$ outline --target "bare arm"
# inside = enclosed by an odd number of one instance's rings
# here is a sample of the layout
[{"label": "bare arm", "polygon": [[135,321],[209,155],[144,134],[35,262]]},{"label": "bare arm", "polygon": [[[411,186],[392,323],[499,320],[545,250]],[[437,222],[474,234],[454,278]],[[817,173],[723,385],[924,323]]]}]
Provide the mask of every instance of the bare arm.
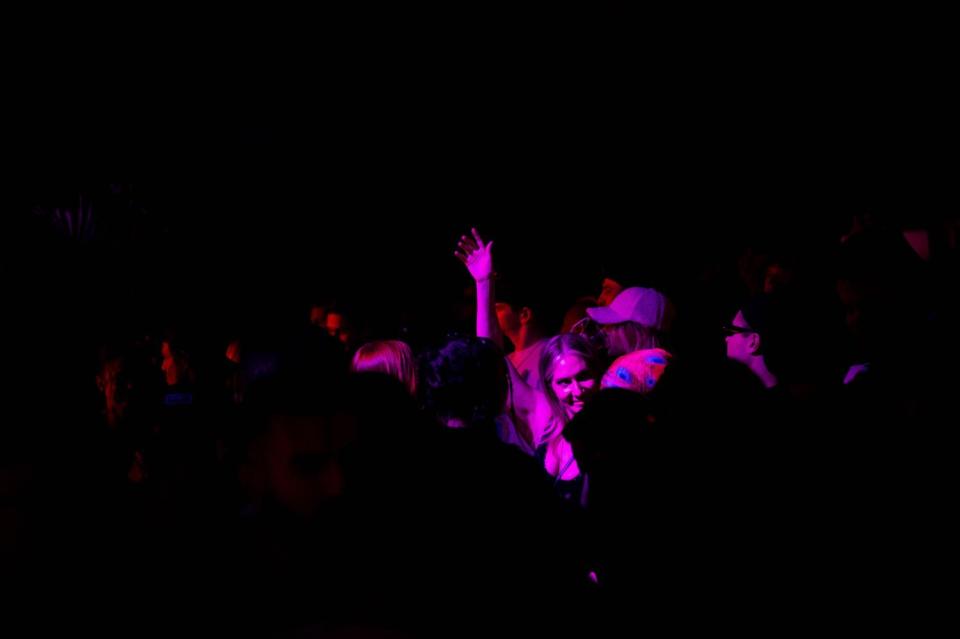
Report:
[{"label": "bare arm", "polygon": [[[493,242],[485,242],[474,227],[471,231],[471,237],[462,235],[455,254],[468,269],[476,284],[477,306],[476,328],[477,336],[492,339],[502,350],[503,346],[503,336],[496,316],[495,277],[492,253]],[[510,396],[507,403],[515,414],[519,428],[527,430],[534,445],[538,444],[549,420],[550,410],[543,393],[532,387],[523,379],[509,359],[505,357],[510,379]]]},{"label": "bare arm", "polygon": [[472,237],[461,236],[455,255],[464,263],[474,280],[476,285],[477,305],[476,330],[477,336],[492,339],[502,350],[503,346],[503,336],[496,317],[495,298],[495,273],[493,265],[492,248],[494,242],[484,242],[476,229],[472,227],[471,231]]}]

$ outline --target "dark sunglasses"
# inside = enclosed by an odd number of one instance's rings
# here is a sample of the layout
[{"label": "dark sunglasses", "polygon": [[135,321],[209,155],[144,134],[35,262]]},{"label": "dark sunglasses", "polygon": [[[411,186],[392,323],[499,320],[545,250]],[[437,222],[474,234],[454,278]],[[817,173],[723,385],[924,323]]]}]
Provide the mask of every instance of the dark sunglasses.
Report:
[{"label": "dark sunglasses", "polygon": [[746,333],[751,333],[756,332],[751,328],[729,325],[725,325],[721,328],[726,334],[730,335]]}]

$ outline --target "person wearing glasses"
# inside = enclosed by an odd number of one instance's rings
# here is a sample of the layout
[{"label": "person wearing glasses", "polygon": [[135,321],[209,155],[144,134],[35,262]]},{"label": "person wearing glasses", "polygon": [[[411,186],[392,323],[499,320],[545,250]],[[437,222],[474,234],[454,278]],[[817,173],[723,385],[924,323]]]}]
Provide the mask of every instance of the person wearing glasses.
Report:
[{"label": "person wearing glasses", "polygon": [[665,345],[665,336],[669,333],[675,310],[669,299],[661,292],[651,288],[631,287],[622,290],[609,305],[586,308],[586,318],[573,328],[573,332],[584,335],[596,343],[604,351],[609,363],[622,356],[639,350],[660,348]]},{"label": "person wearing glasses", "polygon": [[769,299],[762,295],[749,300],[736,314],[731,324],[724,327],[726,343],[727,357],[746,366],[763,384],[768,389],[776,387],[779,380],[771,370],[765,357],[764,345],[769,311]]}]

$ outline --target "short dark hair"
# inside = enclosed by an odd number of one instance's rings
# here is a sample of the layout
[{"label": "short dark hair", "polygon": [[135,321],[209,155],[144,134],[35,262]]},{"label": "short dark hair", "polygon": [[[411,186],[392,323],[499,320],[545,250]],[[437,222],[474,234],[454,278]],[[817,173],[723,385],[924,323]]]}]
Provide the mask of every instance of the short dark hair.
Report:
[{"label": "short dark hair", "polygon": [[530,278],[515,276],[506,276],[497,278],[496,287],[496,302],[510,305],[517,312],[526,307],[531,310],[538,328],[548,335],[554,333],[558,330],[562,316],[562,310],[556,299],[556,295],[551,294],[547,281],[536,282]]},{"label": "short dark hair", "polygon": [[502,352],[491,340],[477,337],[457,337],[449,340],[441,347],[425,354],[421,360],[421,376],[424,404],[442,421],[459,420],[468,425],[491,421],[502,412],[506,403],[508,386],[505,361]]}]

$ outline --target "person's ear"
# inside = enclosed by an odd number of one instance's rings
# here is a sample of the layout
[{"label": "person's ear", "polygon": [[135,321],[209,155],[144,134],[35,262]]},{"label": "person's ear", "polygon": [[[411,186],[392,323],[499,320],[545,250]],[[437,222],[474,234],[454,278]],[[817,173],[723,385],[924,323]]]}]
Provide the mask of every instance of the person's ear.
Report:
[{"label": "person's ear", "polygon": [[755,354],[759,351],[761,344],[761,339],[760,334],[753,332],[747,334],[747,345],[749,350],[751,354]]},{"label": "person's ear", "polygon": [[521,325],[527,324],[533,319],[534,315],[533,310],[525,306],[520,309],[519,318]]}]

